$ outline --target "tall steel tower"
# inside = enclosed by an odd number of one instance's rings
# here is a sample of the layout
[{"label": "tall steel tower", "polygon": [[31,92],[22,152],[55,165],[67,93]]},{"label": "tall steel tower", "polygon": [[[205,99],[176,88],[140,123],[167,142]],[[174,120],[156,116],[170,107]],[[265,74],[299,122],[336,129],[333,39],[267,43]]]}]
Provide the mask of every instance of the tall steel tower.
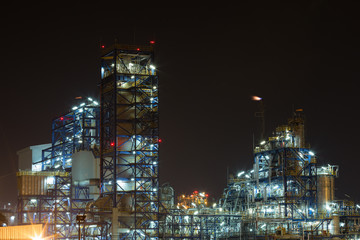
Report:
[{"label": "tall steel tower", "polygon": [[158,80],[154,63],[154,54],[152,46],[139,46],[115,44],[111,47],[103,50],[101,61],[101,72],[100,95],[101,106],[100,115],[100,147],[101,167],[100,171],[101,181],[101,197],[107,200],[112,209],[112,239],[157,239],[159,234],[158,218],[159,210],[159,198],[158,194],[159,180],[158,162],[159,154],[159,125],[158,102]]}]

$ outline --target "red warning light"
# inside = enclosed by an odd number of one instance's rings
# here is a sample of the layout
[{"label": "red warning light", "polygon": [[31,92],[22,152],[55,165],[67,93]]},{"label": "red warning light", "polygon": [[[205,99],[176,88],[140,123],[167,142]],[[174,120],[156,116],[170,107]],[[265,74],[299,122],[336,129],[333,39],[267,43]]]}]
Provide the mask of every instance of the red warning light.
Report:
[{"label": "red warning light", "polygon": [[205,197],[209,197],[209,194],[205,194]]},{"label": "red warning light", "polygon": [[60,120],[63,121],[64,119],[64,117],[60,117]]},{"label": "red warning light", "polygon": [[150,41],[150,44],[155,44],[155,41],[151,40],[153,41]]},{"label": "red warning light", "polygon": [[194,191],[194,194],[198,194],[198,191]]},{"label": "red warning light", "polygon": [[101,48],[104,49],[105,47],[105,45],[101,45]]},{"label": "red warning light", "polygon": [[115,146],[115,144],[116,143],[112,142],[110,144],[111,147]]},{"label": "red warning light", "polygon": [[161,143],[162,141],[162,139],[158,139],[158,143]]},{"label": "red warning light", "polygon": [[140,51],[140,48],[137,48],[137,51]]}]

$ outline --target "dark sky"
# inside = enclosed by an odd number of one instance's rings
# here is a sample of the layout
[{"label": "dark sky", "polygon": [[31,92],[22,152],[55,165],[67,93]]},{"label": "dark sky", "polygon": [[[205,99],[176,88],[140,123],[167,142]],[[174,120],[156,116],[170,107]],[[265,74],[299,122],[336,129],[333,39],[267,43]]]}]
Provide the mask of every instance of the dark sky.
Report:
[{"label": "dark sky", "polygon": [[358,108],[360,41],[357,7],[349,1],[335,2],[317,0],[311,1],[253,1],[249,4],[244,1],[236,5],[177,6],[173,8],[148,4],[135,6],[105,3],[78,5],[32,5],[9,4],[1,9],[1,81],[0,162],[0,201],[16,200],[16,189],[17,151],[27,146],[51,142],[51,120],[69,110],[77,96],[98,97],[100,42],[109,45],[116,39],[121,43],[132,44],[147,44],[151,40],[156,40],[156,59],[159,72],[161,97],[160,130],[163,141],[161,148],[160,179],[162,183],[169,182],[178,193],[189,193],[194,190],[206,191],[216,198],[221,194],[226,182],[226,171],[237,172],[252,165],[252,139],[257,126],[254,116],[258,105],[250,100],[250,96],[257,95],[263,97],[266,108],[266,127],[269,134],[274,126],[284,124],[294,109],[300,107],[304,109],[307,123],[306,136],[321,163],[340,164],[340,177],[337,181],[337,197],[343,198],[345,193],[360,201],[360,192],[357,187],[360,160],[357,151],[360,133]]}]

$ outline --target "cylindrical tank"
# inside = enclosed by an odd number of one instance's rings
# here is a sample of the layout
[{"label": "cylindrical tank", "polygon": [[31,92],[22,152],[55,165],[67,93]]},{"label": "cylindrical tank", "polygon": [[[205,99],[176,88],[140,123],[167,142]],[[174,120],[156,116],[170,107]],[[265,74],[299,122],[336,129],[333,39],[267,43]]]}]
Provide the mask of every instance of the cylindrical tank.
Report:
[{"label": "cylindrical tank", "polygon": [[74,153],[72,156],[72,175],[73,181],[77,181],[81,182],[82,181],[92,179],[98,179],[100,174],[99,165],[99,160],[95,158],[92,152],[90,151],[81,151]]},{"label": "cylindrical tank", "polygon": [[317,182],[317,193],[318,209],[324,211],[326,210],[326,204],[334,200],[334,192],[335,188],[334,181],[334,176],[330,175],[318,175]]}]

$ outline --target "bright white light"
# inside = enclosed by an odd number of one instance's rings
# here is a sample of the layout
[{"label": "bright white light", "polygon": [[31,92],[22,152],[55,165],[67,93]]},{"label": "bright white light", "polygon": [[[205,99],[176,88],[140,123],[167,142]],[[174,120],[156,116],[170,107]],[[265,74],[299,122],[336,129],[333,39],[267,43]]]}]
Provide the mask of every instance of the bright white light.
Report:
[{"label": "bright white light", "polygon": [[315,154],[311,151],[309,151],[309,155],[314,156]]},{"label": "bright white light", "polygon": [[250,178],[250,177],[247,173],[245,176],[246,178]]},{"label": "bright white light", "polygon": [[129,63],[129,67],[132,67],[134,64],[133,63]]},{"label": "bright white light", "polygon": [[93,101],[93,99],[89,97],[88,99],[89,101]]},{"label": "bright white light", "polygon": [[132,74],[131,79],[134,79],[136,77],[133,75]]},{"label": "bright white light", "polygon": [[46,182],[48,184],[54,184],[55,183],[55,179],[52,175],[51,177],[47,177]]},{"label": "bright white light", "polygon": [[38,202],[36,201],[38,200],[34,199],[29,200],[34,203],[34,202]]},{"label": "bright white light", "polygon": [[213,205],[213,207],[214,209],[217,205],[215,202]]},{"label": "bright white light", "polygon": [[75,106],[71,109],[74,110],[79,109],[77,108],[79,107]]},{"label": "bright white light", "polygon": [[14,221],[15,220],[15,216],[11,216],[10,219],[10,221]]},{"label": "bright white light", "polygon": [[35,235],[35,236],[30,238],[33,240],[43,240],[42,236],[41,235],[37,236],[39,235]]},{"label": "bright white light", "polygon": [[156,69],[154,65],[150,65],[150,68],[154,70]]},{"label": "bright white light", "polygon": [[326,206],[326,210],[330,211],[331,209],[331,207],[330,206],[326,204],[325,208]]},{"label": "bright white light", "polygon": [[157,165],[157,162],[155,161],[154,160],[153,165]]},{"label": "bright white light", "polygon": [[98,105],[98,102],[97,101],[93,101],[94,105]]},{"label": "bright white light", "polygon": [[251,170],[250,173],[253,173],[254,171],[255,170]]},{"label": "bright white light", "polygon": [[260,145],[264,145],[266,142],[267,141],[264,141],[260,142]]},{"label": "bright white light", "polygon": [[310,211],[314,212],[314,209],[313,208],[309,208]]},{"label": "bright white light", "polygon": [[156,89],[158,88],[155,86],[153,86],[154,91]]},{"label": "bright white light", "polygon": [[243,170],[242,172],[238,173],[237,177],[238,176],[239,177],[245,173]]}]

